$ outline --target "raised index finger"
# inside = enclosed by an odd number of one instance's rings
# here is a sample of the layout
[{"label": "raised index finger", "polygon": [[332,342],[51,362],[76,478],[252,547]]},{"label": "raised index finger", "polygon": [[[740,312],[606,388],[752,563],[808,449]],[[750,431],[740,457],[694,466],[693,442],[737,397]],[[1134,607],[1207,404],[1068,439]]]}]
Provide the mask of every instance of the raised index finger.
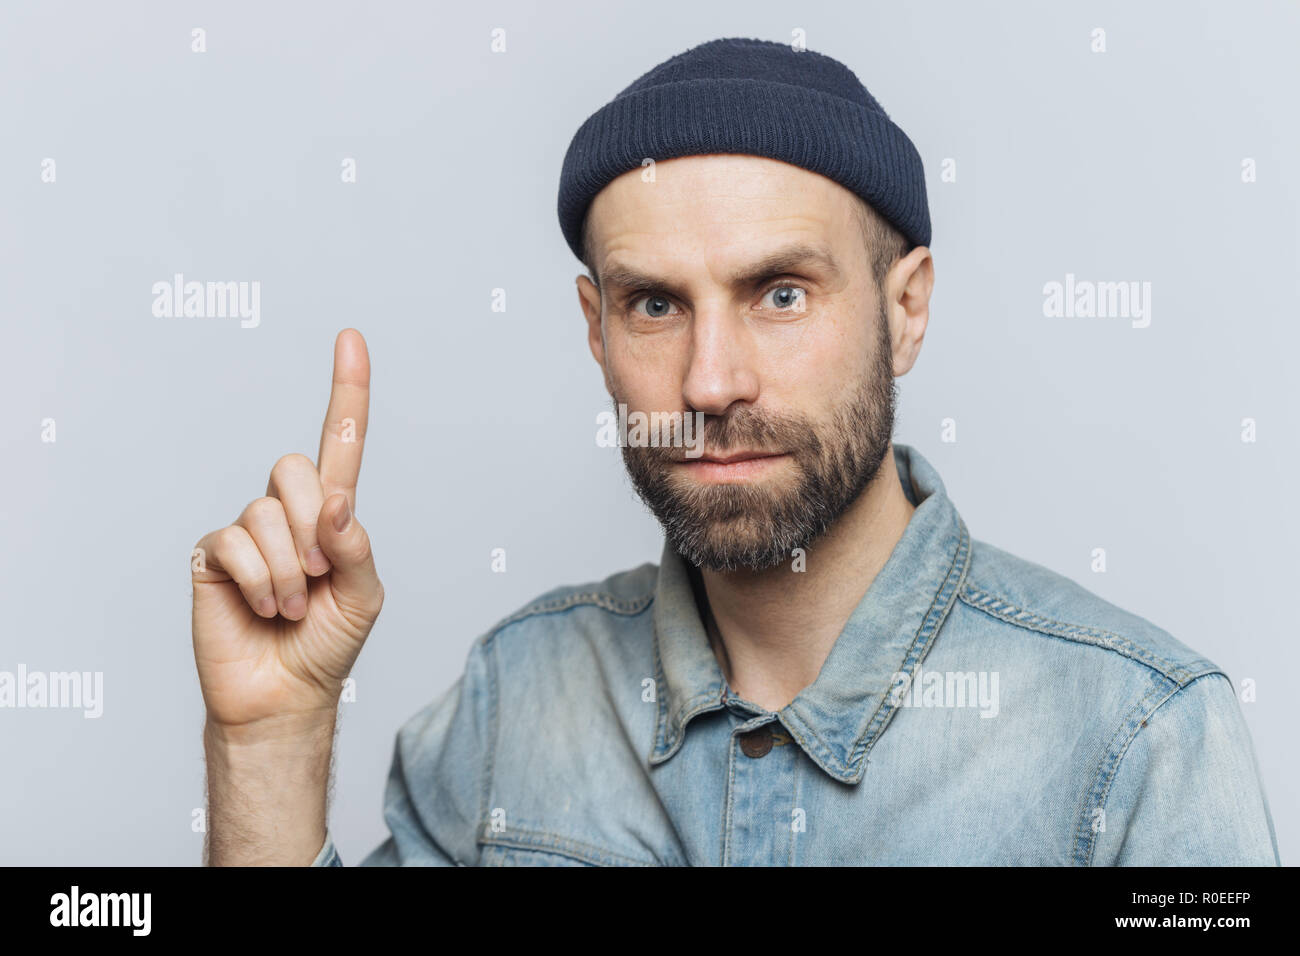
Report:
[{"label": "raised index finger", "polygon": [[355,512],[356,487],[360,469],[368,416],[370,367],[365,341],[356,329],[346,329],[339,333],[335,343],[331,395],[323,427],[317,466],[325,499],[336,493],[345,493],[351,506]]}]

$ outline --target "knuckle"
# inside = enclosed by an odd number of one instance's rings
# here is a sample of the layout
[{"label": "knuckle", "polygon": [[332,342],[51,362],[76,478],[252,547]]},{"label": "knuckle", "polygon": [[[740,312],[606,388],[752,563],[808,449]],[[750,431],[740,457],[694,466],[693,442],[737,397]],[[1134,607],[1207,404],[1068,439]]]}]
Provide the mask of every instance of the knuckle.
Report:
[{"label": "knuckle", "polygon": [[353,597],[353,610],[364,619],[372,623],[380,614],[384,601],[384,590],[381,582],[376,579],[371,587],[365,588]]},{"label": "knuckle", "polygon": [[364,530],[358,526],[358,534],[350,549],[354,561],[358,563],[369,563],[373,561],[373,553],[370,538]]},{"label": "knuckle", "polygon": [[213,549],[219,555],[228,555],[236,549],[245,539],[245,533],[238,527],[231,525],[218,530],[211,536]]},{"label": "knuckle", "polygon": [[291,476],[316,470],[314,464],[307,456],[300,453],[289,453],[278,459],[272,468],[271,475],[273,479],[287,478]]},{"label": "knuckle", "polygon": [[278,521],[283,521],[285,514],[283,504],[278,498],[265,496],[251,501],[245,510],[245,516],[248,521],[259,524],[272,523]]},{"label": "knuckle", "polygon": [[258,570],[247,572],[242,575],[236,574],[234,578],[244,592],[255,597],[262,597],[274,590],[271,575],[263,568]]}]

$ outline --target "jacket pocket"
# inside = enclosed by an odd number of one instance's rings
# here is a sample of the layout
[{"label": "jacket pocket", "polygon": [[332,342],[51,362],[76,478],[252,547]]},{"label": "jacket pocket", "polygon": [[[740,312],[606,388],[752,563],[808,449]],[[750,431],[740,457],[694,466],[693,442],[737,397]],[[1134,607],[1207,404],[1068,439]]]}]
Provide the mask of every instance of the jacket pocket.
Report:
[{"label": "jacket pocket", "polygon": [[502,833],[488,833],[479,837],[481,866],[655,866],[655,861],[635,859],[584,841],[541,830],[529,830],[516,827]]},{"label": "jacket pocket", "polygon": [[486,866],[515,867],[584,867],[598,865],[562,853],[535,849],[526,849],[496,844],[483,844],[481,856],[481,865]]}]

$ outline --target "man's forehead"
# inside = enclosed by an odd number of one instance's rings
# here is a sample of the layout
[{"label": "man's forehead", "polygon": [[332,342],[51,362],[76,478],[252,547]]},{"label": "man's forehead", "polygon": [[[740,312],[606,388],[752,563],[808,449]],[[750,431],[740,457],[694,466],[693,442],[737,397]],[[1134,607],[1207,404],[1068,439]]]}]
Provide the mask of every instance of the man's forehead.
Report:
[{"label": "man's forehead", "polygon": [[592,203],[587,221],[589,250],[600,257],[619,249],[664,253],[663,240],[674,235],[684,244],[690,241],[716,248],[719,243],[747,246],[752,242],[767,245],[777,241],[825,242],[836,230],[852,223],[853,197],[848,190],[826,177],[780,161],[734,154],[680,157],[626,172],[605,187]]}]

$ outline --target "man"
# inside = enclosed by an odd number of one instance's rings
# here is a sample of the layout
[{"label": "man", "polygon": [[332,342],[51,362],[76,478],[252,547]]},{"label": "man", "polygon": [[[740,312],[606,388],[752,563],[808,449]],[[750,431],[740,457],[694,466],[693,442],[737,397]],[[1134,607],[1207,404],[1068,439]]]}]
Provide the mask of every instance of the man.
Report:
[{"label": "man", "polygon": [[[666,442],[628,441],[622,451],[635,487],[666,530],[662,559],[581,587],[557,588],[500,621],[474,643],[459,681],[400,730],[383,808],[392,835],[362,863],[410,865],[1127,864],[1278,864],[1277,846],[1248,731],[1226,674],[1168,634],[1058,575],[972,538],[933,468],[909,446],[891,443],[896,379],[914,365],[926,330],[933,274],[923,173],[917,151],[846,67],[826,57],[756,40],[727,39],[700,45],[650,71],[582,125],[565,157],[558,206],[564,237],[590,270],[576,282],[591,349],[620,414],[677,413]],[[232,526],[202,538],[194,601],[195,652],[208,714],[209,862],[341,865],[326,826],[325,797],[338,692],[383,604],[366,534],[353,514],[367,414],[368,360],[360,335],[348,330],[336,342],[334,384],[317,465],[298,455],[277,462],[268,490]],[[695,450],[686,441],[692,420],[704,427]]]}]

